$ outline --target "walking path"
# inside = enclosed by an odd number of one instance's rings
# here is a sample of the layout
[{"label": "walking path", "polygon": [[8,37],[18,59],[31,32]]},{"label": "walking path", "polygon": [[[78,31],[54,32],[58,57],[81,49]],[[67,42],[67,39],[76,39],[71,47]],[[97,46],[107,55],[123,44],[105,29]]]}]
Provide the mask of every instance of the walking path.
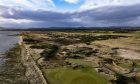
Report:
[{"label": "walking path", "polygon": [[45,79],[42,72],[38,67],[35,61],[32,57],[31,52],[30,54],[30,50],[24,43],[23,45],[23,41],[22,36],[20,36],[19,45],[21,46],[21,50],[22,62],[23,64],[26,68],[26,74],[25,74],[30,82],[32,84],[49,84],[45,81],[47,80]]}]

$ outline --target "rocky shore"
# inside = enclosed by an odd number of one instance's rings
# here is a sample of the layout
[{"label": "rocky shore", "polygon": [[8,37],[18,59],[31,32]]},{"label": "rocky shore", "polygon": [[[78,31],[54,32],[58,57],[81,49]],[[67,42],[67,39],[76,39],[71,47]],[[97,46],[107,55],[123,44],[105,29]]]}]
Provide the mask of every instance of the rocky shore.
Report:
[{"label": "rocky shore", "polygon": [[29,82],[27,77],[25,76],[26,68],[23,66],[21,56],[21,49],[19,45],[16,45],[16,46],[8,50],[10,51],[6,52],[5,56],[6,56],[5,58],[6,60],[4,64],[2,65],[0,73],[0,84],[30,84],[30,82]]}]

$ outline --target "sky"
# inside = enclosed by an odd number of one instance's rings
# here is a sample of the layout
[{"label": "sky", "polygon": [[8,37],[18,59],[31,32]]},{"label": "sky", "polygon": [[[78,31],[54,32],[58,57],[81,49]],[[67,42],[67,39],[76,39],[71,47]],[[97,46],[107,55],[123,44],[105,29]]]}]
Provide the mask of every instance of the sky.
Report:
[{"label": "sky", "polygon": [[38,28],[57,27],[99,27],[118,26],[140,26],[140,0],[0,0],[0,27],[17,28]]}]

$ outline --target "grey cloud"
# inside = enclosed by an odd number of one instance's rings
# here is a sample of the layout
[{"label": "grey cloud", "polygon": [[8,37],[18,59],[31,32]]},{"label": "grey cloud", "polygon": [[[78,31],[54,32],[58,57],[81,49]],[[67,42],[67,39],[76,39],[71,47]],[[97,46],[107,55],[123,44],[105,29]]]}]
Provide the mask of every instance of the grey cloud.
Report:
[{"label": "grey cloud", "polygon": [[116,7],[118,6],[108,7],[99,8],[95,9],[86,11],[81,13],[82,16],[86,16],[90,17],[95,20],[106,20],[110,21],[115,20],[121,20],[135,18],[140,16],[140,5],[136,5],[132,6],[122,6]]},{"label": "grey cloud", "polygon": [[69,15],[60,13],[48,11],[32,11],[20,10],[22,11],[16,10],[11,10],[13,13],[13,15],[9,14],[11,13],[6,13],[2,15],[2,17],[16,19],[27,19],[32,20],[43,21],[47,21],[51,20],[54,21],[68,19],[68,16]]},{"label": "grey cloud", "polygon": [[[49,11],[45,11],[37,10],[39,11],[21,10],[17,10],[13,8],[12,9],[10,8],[0,6],[0,10],[6,9],[5,10],[0,16],[5,18],[16,19],[24,19],[36,21],[33,23],[27,24],[27,26],[39,26],[43,27],[54,26],[73,26],[140,26],[140,22],[138,18],[140,17],[140,4],[136,4],[138,5],[124,6],[111,6],[98,8],[90,10],[80,12],[68,13],[55,12]],[[7,11],[9,10],[14,14],[11,14]],[[77,19],[79,19],[79,21],[72,20],[76,18]]]}]

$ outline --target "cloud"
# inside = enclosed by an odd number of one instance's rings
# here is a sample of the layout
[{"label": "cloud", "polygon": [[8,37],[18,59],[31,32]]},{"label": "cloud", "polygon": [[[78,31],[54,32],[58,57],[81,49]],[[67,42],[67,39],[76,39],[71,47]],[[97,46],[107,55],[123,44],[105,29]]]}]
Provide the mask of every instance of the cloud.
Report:
[{"label": "cloud", "polygon": [[71,12],[59,12],[40,10],[23,10],[4,6],[0,6],[0,12],[1,10],[0,17],[0,26],[7,26],[24,27],[67,27],[84,26],[140,26],[140,4],[135,4],[137,5],[119,6],[105,6],[88,10],[86,10],[78,12],[77,11],[75,12],[69,13]]},{"label": "cloud", "polygon": [[137,5],[125,6],[110,6],[104,7],[93,9],[87,11],[81,12],[79,16],[77,17],[82,18],[83,21],[88,21],[87,23],[92,26],[93,25],[99,24],[99,23],[101,24],[97,26],[138,26],[140,24],[138,20],[140,20],[140,19],[138,19],[140,16],[140,6],[138,3]]},{"label": "cloud", "polygon": [[139,4],[140,2],[140,0],[85,0],[85,3],[84,4],[80,6],[79,10],[87,10],[100,7],[107,6],[125,6]]},{"label": "cloud", "polygon": [[[126,0],[128,1],[124,0],[0,0],[0,5],[7,6],[11,7],[18,8],[26,10],[42,10],[57,11],[65,12],[66,10],[69,11],[67,10],[79,11],[83,11],[87,10],[101,7],[106,6],[125,6],[139,4],[140,2],[140,0]],[[66,2],[71,4],[67,4],[62,2],[63,1],[65,1]],[[58,2],[59,4],[59,5],[57,4]],[[61,1],[62,3],[60,3]],[[62,8],[63,6],[64,8]],[[65,10],[63,9],[65,8]],[[72,9],[69,9],[70,8]]]},{"label": "cloud", "polygon": [[4,5],[8,6],[15,7],[19,8],[20,7],[24,9],[36,10],[39,9],[48,9],[46,8],[51,9],[55,7],[55,5],[52,0],[0,0],[0,5],[6,6]]},{"label": "cloud", "polygon": [[66,2],[73,4],[76,4],[80,1],[78,0],[63,0]]}]

